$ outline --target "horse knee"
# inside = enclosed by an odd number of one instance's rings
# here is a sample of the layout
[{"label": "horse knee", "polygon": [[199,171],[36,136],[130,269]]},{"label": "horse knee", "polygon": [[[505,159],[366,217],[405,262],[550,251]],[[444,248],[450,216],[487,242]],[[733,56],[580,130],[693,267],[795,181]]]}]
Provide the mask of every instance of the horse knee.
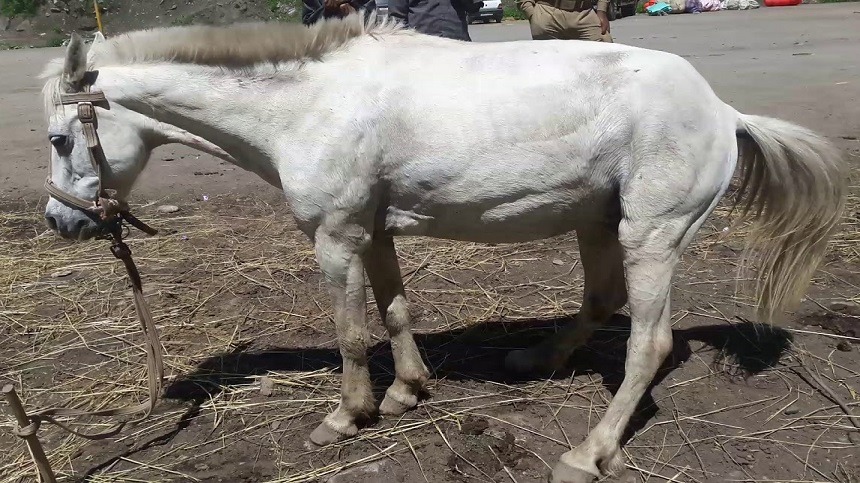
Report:
[{"label": "horse knee", "polygon": [[355,330],[350,327],[338,331],[338,342],[341,354],[345,359],[354,360],[362,360],[366,358],[366,354],[368,342],[366,335],[363,330]]},{"label": "horse knee", "polygon": [[389,305],[386,309],[385,316],[385,324],[390,336],[395,336],[404,330],[408,330],[410,325],[410,316],[408,306],[406,299],[403,295],[398,294],[394,297]]}]

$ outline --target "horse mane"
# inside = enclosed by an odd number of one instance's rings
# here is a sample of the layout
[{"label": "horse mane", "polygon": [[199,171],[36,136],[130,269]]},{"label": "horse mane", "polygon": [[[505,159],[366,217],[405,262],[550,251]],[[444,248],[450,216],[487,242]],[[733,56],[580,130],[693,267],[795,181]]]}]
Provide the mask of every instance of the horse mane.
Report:
[{"label": "horse mane", "polygon": [[[183,26],[156,28],[129,32],[92,45],[89,54],[88,69],[103,67],[159,62],[181,63],[232,68],[247,68],[262,64],[272,64],[301,60],[320,60],[327,54],[337,50],[358,37],[367,36],[375,37],[410,32],[392,20],[378,21],[375,12],[366,20],[362,14],[354,14],[341,19],[323,19],[311,26],[293,23],[277,22],[259,22],[239,23],[227,26]],[[41,77],[48,78],[62,74],[62,59],[56,59],[47,66]]]}]

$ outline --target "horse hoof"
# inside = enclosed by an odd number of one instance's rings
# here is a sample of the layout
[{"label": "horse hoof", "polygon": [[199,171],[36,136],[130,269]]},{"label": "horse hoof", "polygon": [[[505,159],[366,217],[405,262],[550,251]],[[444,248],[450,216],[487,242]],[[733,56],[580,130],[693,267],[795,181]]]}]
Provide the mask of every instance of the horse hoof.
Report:
[{"label": "horse hoof", "polygon": [[325,446],[345,440],[356,435],[358,432],[357,426],[352,424],[341,430],[334,429],[327,421],[323,421],[310,435],[310,439],[312,443],[318,446]]},{"label": "horse hoof", "polygon": [[413,396],[415,401],[412,405],[407,402],[402,402],[395,399],[388,395],[386,395],[379,407],[379,413],[384,416],[400,416],[412,409],[417,405],[417,397]]},{"label": "horse hoof", "polygon": [[578,468],[569,465],[561,461],[559,461],[554,468],[548,481],[551,483],[592,483],[597,480],[599,476]]}]

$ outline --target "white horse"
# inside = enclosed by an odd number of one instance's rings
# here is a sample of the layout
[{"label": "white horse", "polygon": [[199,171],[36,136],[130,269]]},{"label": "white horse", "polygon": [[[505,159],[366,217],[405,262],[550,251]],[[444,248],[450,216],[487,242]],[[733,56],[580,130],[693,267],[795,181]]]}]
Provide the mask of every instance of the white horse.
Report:
[{"label": "white horse", "polygon": [[[98,184],[75,107],[58,103],[63,93],[103,92],[108,104],[97,109],[108,166],[102,170],[103,184],[125,198],[155,146],[182,143],[230,161],[282,189],[298,226],[314,243],[318,262],[330,287],[343,366],[341,402],[309,437],[322,446],[357,434],[359,425],[376,411],[368,368],[364,277],[367,273],[392,344],[397,376],[377,411],[396,416],[418,405],[417,395],[429,377],[413,337],[393,237],[407,235],[497,243],[535,240],[577,230],[585,276],[585,300],[575,322],[537,347],[511,353],[506,361],[511,371],[532,371],[556,368],[616,311],[628,302],[632,320],[624,380],[601,421],[578,447],[563,454],[551,475],[555,482],[590,481],[622,467],[621,438],[632,412],[672,346],[669,303],[670,283],[681,254],[726,191],[740,158],[744,174],[742,214],[755,221],[747,254],[757,254],[760,319],[765,322],[801,298],[842,212],[845,178],[839,153],[815,133],[781,120],[742,114],[721,101],[689,63],[675,55],[615,44],[555,41],[479,44],[424,36],[387,23],[366,25],[356,16],[311,27],[252,23],[228,27],[183,27],[130,33],[86,47],[74,37],[65,55],[45,71],[53,184],[72,195],[94,200]],[[100,224],[85,212],[51,198],[45,215],[50,226],[65,237],[84,239],[99,233]]]}]

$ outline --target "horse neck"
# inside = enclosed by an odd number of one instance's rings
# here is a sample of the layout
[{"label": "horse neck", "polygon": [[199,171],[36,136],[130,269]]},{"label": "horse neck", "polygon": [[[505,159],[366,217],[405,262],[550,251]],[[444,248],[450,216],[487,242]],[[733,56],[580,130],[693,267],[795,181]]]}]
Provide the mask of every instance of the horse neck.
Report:
[{"label": "horse neck", "polygon": [[160,144],[181,143],[222,158],[259,175],[267,182],[279,187],[280,180],[274,147],[277,134],[289,126],[291,120],[280,114],[290,111],[277,108],[277,100],[255,88],[242,87],[243,80],[230,76],[221,69],[203,66],[164,64],[152,64],[101,69],[96,86],[104,91],[109,100],[156,121],[154,130],[162,135]]}]

